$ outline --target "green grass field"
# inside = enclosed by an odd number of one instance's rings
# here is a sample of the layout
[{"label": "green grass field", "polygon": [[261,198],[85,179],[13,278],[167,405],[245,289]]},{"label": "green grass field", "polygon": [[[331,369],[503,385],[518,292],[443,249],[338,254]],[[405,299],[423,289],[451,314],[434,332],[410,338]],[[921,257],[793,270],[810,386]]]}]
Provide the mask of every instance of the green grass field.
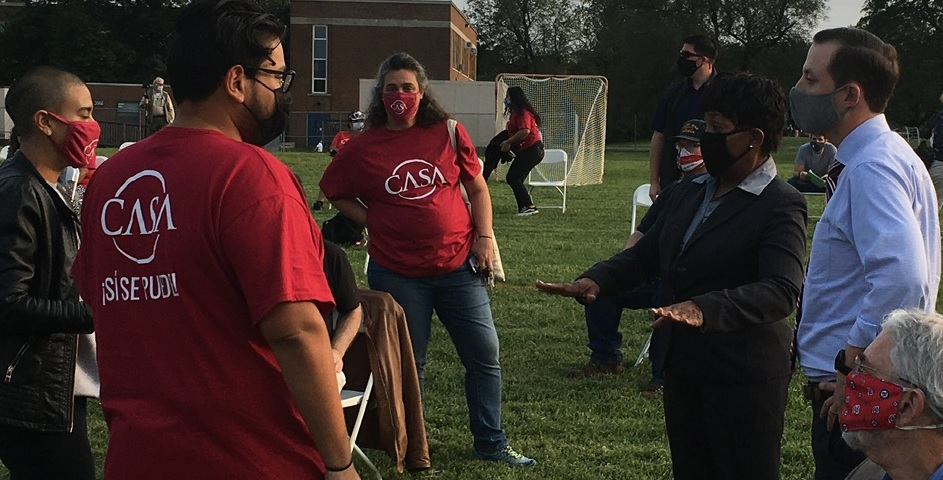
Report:
[{"label": "green grass field", "polygon": [[[604,184],[569,188],[565,215],[559,209],[541,208],[538,216],[516,218],[513,196],[504,181],[490,183],[494,207],[494,224],[509,281],[497,285],[492,294],[494,316],[501,341],[504,394],[503,424],[515,449],[539,461],[534,469],[517,469],[473,460],[463,389],[463,370],[444,328],[434,323],[426,377],[427,422],[430,434],[433,469],[419,475],[397,474],[391,461],[382,452],[367,451],[385,478],[490,479],[671,479],[670,460],[660,401],[644,400],[638,392],[651,376],[648,362],[619,376],[594,379],[570,379],[565,373],[587,361],[585,324],[581,306],[572,300],[540,294],[533,286],[534,280],[569,281],[596,261],[610,256],[621,248],[629,232],[632,194],[636,186],[647,182],[647,146],[617,145],[607,151]],[[810,409],[801,398],[802,374],[796,374],[790,390],[782,452],[782,479],[811,479],[813,469],[809,440]],[[286,153],[278,155],[303,179],[309,200],[314,200],[320,175],[330,159],[326,154]],[[647,312],[627,311],[622,315],[626,358],[634,360],[649,331]],[[92,441],[100,464],[103,460],[108,438],[98,403],[90,405]],[[781,153],[775,155],[782,178],[791,175],[795,150],[805,139],[787,139]],[[560,201],[555,190],[543,188],[533,192],[538,207]],[[347,251],[363,284],[364,250],[356,248]],[[822,206],[821,196],[810,199],[810,215],[820,215]],[[334,215],[336,210],[313,212],[319,224]]]}]

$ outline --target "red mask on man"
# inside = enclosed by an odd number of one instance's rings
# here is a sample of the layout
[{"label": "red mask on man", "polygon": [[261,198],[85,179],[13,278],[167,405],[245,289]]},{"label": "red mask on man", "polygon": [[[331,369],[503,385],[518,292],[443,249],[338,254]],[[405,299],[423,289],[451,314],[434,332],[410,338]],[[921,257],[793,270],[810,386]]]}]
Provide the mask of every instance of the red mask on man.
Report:
[{"label": "red mask on man", "polygon": [[881,379],[866,372],[862,371],[856,373],[852,372],[848,376],[844,392],[845,398],[845,404],[839,419],[842,431],[877,430],[894,429],[896,425],[898,407],[904,391],[904,387]]},{"label": "red mask on man", "polygon": [[61,144],[57,144],[52,138],[48,137],[62,156],[68,160],[70,166],[80,168],[88,166],[96,157],[96,149],[99,142],[101,131],[100,125],[95,120],[83,121],[69,121],[52,112],[46,112],[53,118],[67,126],[66,138]]},{"label": "red mask on man", "polygon": [[386,111],[389,116],[399,122],[405,123],[411,120],[417,114],[419,105],[418,92],[384,92],[383,96],[384,106]]}]

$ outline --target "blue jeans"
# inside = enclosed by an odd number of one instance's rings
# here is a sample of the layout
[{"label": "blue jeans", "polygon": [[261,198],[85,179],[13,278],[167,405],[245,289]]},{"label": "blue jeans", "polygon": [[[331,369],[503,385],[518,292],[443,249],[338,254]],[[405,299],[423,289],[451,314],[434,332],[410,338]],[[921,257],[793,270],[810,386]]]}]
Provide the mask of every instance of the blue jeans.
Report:
[{"label": "blue jeans", "polygon": [[404,277],[372,261],[368,268],[368,278],[371,289],[388,292],[404,309],[421,386],[424,382],[424,375],[433,309],[447,330],[465,369],[465,392],[475,450],[487,454],[504,448],[508,442],[501,425],[501,373],[499,361],[499,344],[490,306],[490,301],[484,279],[472,271],[467,261],[460,268],[452,273],[434,277],[418,278]]},{"label": "blue jeans", "polygon": [[[623,309],[638,309],[649,308],[655,305],[655,298],[658,288],[658,282],[652,282],[634,290],[617,295],[601,296],[592,303],[585,306],[585,314],[589,341],[587,346],[591,349],[590,361],[601,364],[614,365],[623,363],[623,355],[621,351],[622,337],[619,328]],[[652,375],[655,382],[664,383],[662,360],[659,354],[660,329],[655,329],[653,333],[648,355],[652,365]]]}]

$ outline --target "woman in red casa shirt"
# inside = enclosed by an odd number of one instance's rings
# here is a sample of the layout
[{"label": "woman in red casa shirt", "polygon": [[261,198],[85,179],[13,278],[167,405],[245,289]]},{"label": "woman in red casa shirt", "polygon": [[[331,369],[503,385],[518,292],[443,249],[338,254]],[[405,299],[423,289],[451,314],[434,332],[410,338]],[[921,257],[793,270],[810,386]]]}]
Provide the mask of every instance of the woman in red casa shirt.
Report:
[{"label": "woman in red casa shirt", "polygon": [[[381,64],[367,115],[367,128],[348,142],[325,172],[319,185],[338,210],[370,230],[368,279],[371,289],[389,292],[405,311],[420,382],[423,378],[433,310],[445,326],[466,369],[465,389],[476,458],[529,467],[536,462],[512,450],[501,426],[501,374],[498,353],[498,342],[484,276],[491,271],[494,251],[490,196],[474,146],[462,124],[452,121],[428,89],[428,78],[422,65],[405,52],[391,56]],[[462,197],[461,186],[468,192],[470,211]]]},{"label": "woman in red casa shirt", "polygon": [[530,171],[544,159],[544,147],[542,141],[542,135],[539,129],[541,122],[540,116],[531,105],[524,91],[519,87],[509,87],[505,101],[505,115],[509,115],[506,129],[510,137],[501,143],[501,151],[506,152],[512,149],[517,153],[509,168],[506,177],[506,181],[513,191],[517,204],[518,216],[526,216],[539,213],[524,183]]}]

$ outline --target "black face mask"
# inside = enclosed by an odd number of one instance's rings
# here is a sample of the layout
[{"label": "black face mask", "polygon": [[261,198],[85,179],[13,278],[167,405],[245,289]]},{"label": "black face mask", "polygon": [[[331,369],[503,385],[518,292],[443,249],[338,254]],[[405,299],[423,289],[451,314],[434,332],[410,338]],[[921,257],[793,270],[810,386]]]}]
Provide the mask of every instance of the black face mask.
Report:
[{"label": "black face mask", "polygon": [[730,135],[746,131],[752,130],[752,128],[739,128],[727,133],[704,132],[700,140],[702,157],[707,171],[710,175],[716,178],[722,175],[734,164],[753,149],[752,145],[743,152],[735,157],[731,155],[726,145],[726,138]]},{"label": "black face mask", "polygon": [[677,67],[678,71],[681,75],[685,77],[689,77],[693,75],[696,71],[698,67],[696,61],[679,56],[676,62]]},{"label": "black face mask", "polygon": [[289,116],[291,99],[290,94],[283,92],[279,89],[275,90],[269,88],[263,84],[262,86],[272,91],[275,96],[276,106],[275,111],[267,118],[262,118],[254,112],[247,106],[243,104],[255,121],[257,125],[257,130],[242,136],[247,143],[262,147],[277,138],[284,132]]},{"label": "black face mask", "polygon": [[822,151],[824,147],[824,143],[814,142],[810,142],[811,148],[813,152],[818,153]]}]

